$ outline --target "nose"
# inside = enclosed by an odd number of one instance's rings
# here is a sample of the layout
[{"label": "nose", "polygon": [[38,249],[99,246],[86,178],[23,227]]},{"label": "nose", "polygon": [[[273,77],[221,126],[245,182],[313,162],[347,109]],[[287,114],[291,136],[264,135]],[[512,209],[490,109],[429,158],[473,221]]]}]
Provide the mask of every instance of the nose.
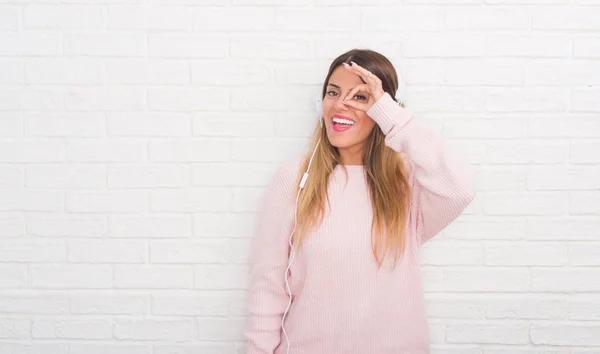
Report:
[{"label": "nose", "polygon": [[334,104],[334,108],[337,110],[347,110],[348,107],[347,106],[344,102],[343,100],[345,96],[345,95],[342,94],[337,96],[335,101]]}]

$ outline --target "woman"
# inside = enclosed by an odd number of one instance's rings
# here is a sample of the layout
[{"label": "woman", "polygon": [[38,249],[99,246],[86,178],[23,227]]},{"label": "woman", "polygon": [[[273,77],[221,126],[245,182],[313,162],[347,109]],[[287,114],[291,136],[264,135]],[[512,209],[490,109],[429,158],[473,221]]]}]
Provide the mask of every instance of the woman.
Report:
[{"label": "woman", "polygon": [[[429,353],[428,330],[418,266],[418,248],[445,227],[461,213],[474,197],[474,184],[470,167],[455,157],[438,135],[422,126],[407,110],[392,98],[398,87],[398,78],[392,63],[381,54],[368,50],[351,50],[335,59],[331,65],[322,90],[322,123],[317,127],[311,152],[280,167],[269,187],[258,222],[250,282],[248,326],[245,331],[249,354],[366,354]],[[308,168],[310,176],[306,182],[303,177]]]}]

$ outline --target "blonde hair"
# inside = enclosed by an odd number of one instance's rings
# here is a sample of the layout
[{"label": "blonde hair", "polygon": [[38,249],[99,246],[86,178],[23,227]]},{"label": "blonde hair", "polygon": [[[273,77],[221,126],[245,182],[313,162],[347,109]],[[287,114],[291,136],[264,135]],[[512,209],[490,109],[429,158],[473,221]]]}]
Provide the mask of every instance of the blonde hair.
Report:
[{"label": "blonde hair", "polygon": [[[395,263],[404,252],[406,244],[405,231],[409,213],[410,193],[407,170],[402,155],[385,145],[385,136],[378,125],[375,125],[367,139],[363,162],[366,180],[368,184],[373,212],[373,218],[371,230],[371,238],[374,258],[380,267],[389,255]],[[302,163],[298,177],[298,183],[307,169],[310,157],[320,137],[321,141],[317,149],[309,172],[310,177],[299,197],[297,226],[293,242],[300,248],[308,236],[323,220],[327,198],[327,190],[330,175],[341,161],[337,148],[330,144],[325,128],[318,125],[312,138],[311,148]],[[333,71],[344,62],[349,63],[353,61],[375,74],[382,80],[383,89],[393,97],[398,85],[397,73],[390,61],[382,55],[374,51],[354,49],[341,55],[332,62],[324,84],[321,97],[325,96],[326,86]],[[346,174],[346,168],[342,165]]]}]

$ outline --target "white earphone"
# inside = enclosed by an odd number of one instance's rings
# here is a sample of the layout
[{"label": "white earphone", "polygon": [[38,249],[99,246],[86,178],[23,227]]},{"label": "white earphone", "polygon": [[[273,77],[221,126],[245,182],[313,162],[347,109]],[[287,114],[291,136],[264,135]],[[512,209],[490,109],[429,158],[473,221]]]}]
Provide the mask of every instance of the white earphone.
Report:
[{"label": "white earphone", "polygon": [[[315,154],[320,143],[320,137],[313,151],[306,170],[301,180],[296,198],[296,204],[294,215],[294,228],[289,237],[288,242],[290,249],[290,254],[288,258],[288,264],[285,273],[285,284],[289,300],[286,308],[282,317],[281,328],[287,342],[287,349],[286,353],[289,354],[290,346],[290,341],[284,326],[284,322],[292,303],[292,295],[289,283],[290,270],[293,264],[295,256],[295,252],[292,241],[295,230],[296,230],[297,222],[298,202],[300,193],[304,187],[308,178],[311,165]],[[315,106],[318,119],[322,128],[324,119],[323,115],[322,99],[319,94],[316,99]],[[404,80],[399,79],[399,86],[395,94],[395,99],[399,104],[403,103],[403,99],[405,86]]]}]

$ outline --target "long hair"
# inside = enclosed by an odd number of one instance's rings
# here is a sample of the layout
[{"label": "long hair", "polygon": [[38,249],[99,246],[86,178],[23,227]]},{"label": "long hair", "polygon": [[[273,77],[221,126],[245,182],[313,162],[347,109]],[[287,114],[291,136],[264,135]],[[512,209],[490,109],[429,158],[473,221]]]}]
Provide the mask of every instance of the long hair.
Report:
[{"label": "long hair", "polygon": [[[409,212],[410,194],[407,171],[402,155],[385,145],[385,136],[378,125],[376,124],[367,139],[365,151],[362,160],[369,189],[373,213],[371,229],[371,240],[374,257],[380,268],[387,256],[392,257],[394,265],[398,259],[404,252],[406,243],[405,232]],[[311,232],[322,222],[325,212],[325,204],[328,199],[327,190],[330,175],[336,166],[342,163],[338,149],[329,142],[325,127],[318,124],[312,139],[311,148],[303,161],[298,178],[299,182],[307,167],[311,155],[320,137],[321,141],[316,151],[311,167],[309,180],[299,197],[298,206],[298,222],[293,242],[301,247]],[[337,57],[331,64],[323,85],[321,97],[325,97],[328,81],[334,70],[344,63],[355,62],[380,78],[384,91],[394,97],[398,86],[398,76],[391,62],[384,55],[371,50],[353,49]],[[346,168],[342,165],[346,174]]]}]

